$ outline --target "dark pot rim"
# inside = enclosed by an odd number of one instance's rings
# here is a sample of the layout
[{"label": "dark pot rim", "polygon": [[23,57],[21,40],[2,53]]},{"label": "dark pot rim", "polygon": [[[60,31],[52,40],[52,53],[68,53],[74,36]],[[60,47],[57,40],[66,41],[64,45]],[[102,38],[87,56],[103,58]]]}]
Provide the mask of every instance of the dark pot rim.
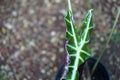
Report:
[{"label": "dark pot rim", "polygon": [[[103,77],[107,77],[106,78],[105,80],[110,80],[109,74],[108,71],[104,65],[100,62],[99,62],[97,66],[97,68],[93,74],[93,78],[95,76],[101,77],[99,76]],[[64,64],[62,64],[59,68],[55,76],[55,80],[60,80],[61,76],[62,76],[62,72],[64,68]],[[90,70],[92,70],[92,69],[94,65],[97,60],[98,59],[96,59],[92,57],[90,59],[89,57],[86,61],[88,64]],[[99,80],[103,80],[105,79],[100,79],[99,77]],[[78,72],[80,67],[79,65]],[[99,74],[100,74],[101,72],[101,75],[96,75]],[[81,77],[79,74],[79,78]],[[92,65],[91,66],[91,64],[92,64]],[[81,69],[82,69],[82,68],[81,67]],[[99,70],[100,69],[102,70]],[[80,73],[80,72],[79,71],[79,73]],[[82,79],[80,79],[80,80],[81,80]],[[95,80],[96,80],[96,79],[95,78]]]}]

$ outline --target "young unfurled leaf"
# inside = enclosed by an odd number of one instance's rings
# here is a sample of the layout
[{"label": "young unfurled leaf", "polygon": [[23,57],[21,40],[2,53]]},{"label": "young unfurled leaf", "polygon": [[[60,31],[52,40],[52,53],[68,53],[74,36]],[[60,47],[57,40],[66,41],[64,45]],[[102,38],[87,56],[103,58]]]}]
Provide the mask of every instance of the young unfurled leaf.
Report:
[{"label": "young unfurled leaf", "polygon": [[88,44],[90,40],[91,33],[93,29],[93,10],[91,10],[93,9],[89,10],[83,22],[82,30],[81,31],[79,36],[78,33],[78,32],[76,27],[73,22],[72,15],[71,11],[70,10],[68,11],[66,16],[65,18],[65,22],[67,27],[66,32],[66,40],[67,38],[66,49],[67,53],[70,59],[70,61],[68,65],[66,66],[67,70],[68,70],[66,76],[61,80],[78,80],[78,67],[85,62],[86,59],[91,56],[90,52],[88,48]]}]

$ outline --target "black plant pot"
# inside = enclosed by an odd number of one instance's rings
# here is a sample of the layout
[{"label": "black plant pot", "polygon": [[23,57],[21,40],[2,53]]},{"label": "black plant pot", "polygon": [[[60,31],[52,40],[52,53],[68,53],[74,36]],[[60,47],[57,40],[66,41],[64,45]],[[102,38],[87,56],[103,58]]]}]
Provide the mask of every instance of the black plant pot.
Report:
[{"label": "black plant pot", "polygon": [[[99,62],[92,76],[91,76],[91,80],[111,80],[109,79],[109,75],[106,69],[102,63]],[[88,65],[88,68],[91,74],[91,71],[96,61],[96,59],[93,58],[90,58],[85,61],[87,62]],[[62,73],[64,69],[64,64],[60,66],[60,68],[58,70],[55,77],[55,80],[60,80],[61,76],[62,76]],[[82,67],[81,66],[78,69],[79,74],[82,74],[82,71],[83,71],[83,66]],[[84,80],[82,78],[81,75],[79,75],[79,80]],[[84,64],[83,64],[84,65]]]}]

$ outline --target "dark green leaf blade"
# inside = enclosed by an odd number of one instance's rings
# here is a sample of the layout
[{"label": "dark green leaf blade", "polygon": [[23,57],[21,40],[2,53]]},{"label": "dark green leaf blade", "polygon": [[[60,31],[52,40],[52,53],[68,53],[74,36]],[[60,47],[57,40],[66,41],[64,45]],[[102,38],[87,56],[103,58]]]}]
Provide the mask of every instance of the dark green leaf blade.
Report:
[{"label": "dark green leaf blade", "polygon": [[83,63],[84,63],[84,62],[87,58],[91,56],[91,55],[88,49],[88,44],[90,40],[91,33],[93,29],[93,10],[91,10],[93,9],[89,10],[87,14],[83,23],[83,26],[79,37],[77,29],[75,26],[72,19],[72,14],[70,10],[67,12],[67,16],[65,18],[65,22],[67,27],[66,32],[66,36],[68,43],[66,45],[66,50],[70,58],[70,62],[66,67],[68,70],[66,77],[65,76],[64,80],[78,80],[78,71],[77,71],[79,66]]}]

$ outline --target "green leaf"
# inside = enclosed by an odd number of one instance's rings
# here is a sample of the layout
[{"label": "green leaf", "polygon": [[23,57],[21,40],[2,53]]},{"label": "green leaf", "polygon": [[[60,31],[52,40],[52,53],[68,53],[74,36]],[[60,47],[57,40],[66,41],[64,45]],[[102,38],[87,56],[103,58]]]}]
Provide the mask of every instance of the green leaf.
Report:
[{"label": "green leaf", "polygon": [[65,18],[65,22],[67,27],[66,32],[66,36],[68,43],[66,45],[66,50],[70,58],[70,62],[66,67],[68,70],[67,74],[65,78],[62,79],[65,80],[78,80],[78,68],[81,64],[85,62],[86,59],[91,56],[88,46],[89,40],[90,42],[91,33],[93,29],[93,10],[91,10],[93,9],[89,10],[83,22],[82,30],[81,31],[79,36],[78,33],[78,32],[76,27],[73,22],[72,18],[72,14],[70,10],[69,9]]}]

